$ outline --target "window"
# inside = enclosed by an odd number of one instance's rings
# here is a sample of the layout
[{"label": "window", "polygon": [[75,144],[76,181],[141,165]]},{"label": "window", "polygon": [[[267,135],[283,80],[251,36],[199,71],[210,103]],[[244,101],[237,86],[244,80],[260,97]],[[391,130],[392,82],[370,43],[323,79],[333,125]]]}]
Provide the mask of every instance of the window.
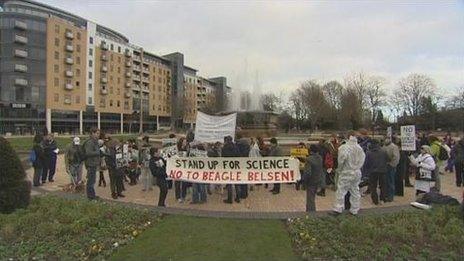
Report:
[{"label": "window", "polygon": [[116,90],[116,94],[119,95],[120,95],[120,89],[118,87]]},{"label": "window", "polygon": [[120,78],[118,76],[117,81],[117,83],[120,84]]},{"label": "window", "polygon": [[54,67],[54,72],[57,73],[59,72],[59,65],[55,64]]},{"label": "window", "polygon": [[110,50],[113,51],[114,49],[114,45],[112,44],[110,44]]},{"label": "window", "polygon": [[89,37],[89,43],[92,44],[93,44],[93,37]]},{"label": "window", "polygon": [[76,77],[80,77],[80,69],[76,69]]},{"label": "window", "polygon": [[89,79],[92,79],[92,72],[89,72],[88,75]]},{"label": "window", "polygon": [[113,61],[113,54],[110,54],[110,60]]},{"label": "window", "polygon": [[92,97],[89,97],[88,99],[88,103],[91,104],[92,104]]},{"label": "window", "polygon": [[[88,86],[88,90],[91,91],[92,91],[92,83],[89,83]],[[91,103],[90,101],[89,103]]]},{"label": "window", "polygon": [[118,57],[118,63],[121,63],[121,57]]},{"label": "window", "polygon": [[[118,53],[121,53],[121,48],[122,47],[118,46]],[[118,106],[119,108],[119,105]]]},{"label": "window", "polygon": [[104,98],[100,98],[100,107],[104,108],[105,106],[106,108],[106,99]]},{"label": "window", "polygon": [[81,39],[81,35],[80,32],[77,32],[76,37],[79,41]]},{"label": "window", "polygon": [[89,48],[89,55],[92,56],[93,54],[93,49],[91,48]]},{"label": "window", "polygon": [[118,65],[117,70],[117,72],[120,73],[120,67]]},{"label": "window", "polygon": [[157,76],[153,75],[153,81],[156,81],[156,77]]},{"label": "window", "polygon": [[113,94],[113,87],[111,85],[109,89],[110,89],[110,94]]},{"label": "window", "polygon": [[59,33],[60,30],[60,26],[59,25],[55,25],[55,33]]},{"label": "window", "polygon": [[77,104],[80,104],[80,97],[78,94],[76,97],[76,100],[75,100]]},{"label": "window", "polygon": [[76,81],[76,84],[75,84],[78,89],[80,85],[80,82],[78,81]]},{"label": "window", "polygon": [[80,52],[80,46],[78,43],[76,46],[76,51],[79,52]]},{"label": "window", "polygon": [[113,105],[113,100],[110,100],[109,105],[111,108]]},{"label": "window", "polygon": [[92,67],[93,65],[93,61],[91,60],[89,60],[89,67]]},{"label": "window", "polygon": [[117,101],[117,107],[120,107],[120,101]]},{"label": "window", "polygon": [[59,52],[55,51],[54,54],[54,58],[58,60],[59,58]]},{"label": "window", "polygon": [[55,38],[54,44],[55,46],[59,46],[59,39],[57,38]]},{"label": "window", "polygon": [[54,102],[59,102],[59,95],[60,94],[56,93],[54,95]]},{"label": "window", "polygon": [[78,55],[76,58],[76,64],[79,65],[80,65],[80,58]]},{"label": "window", "polygon": [[162,72],[161,71],[161,68],[159,68],[158,71],[161,75]]},{"label": "window", "polygon": [[59,78],[54,78],[54,86],[57,87],[59,86]]}]

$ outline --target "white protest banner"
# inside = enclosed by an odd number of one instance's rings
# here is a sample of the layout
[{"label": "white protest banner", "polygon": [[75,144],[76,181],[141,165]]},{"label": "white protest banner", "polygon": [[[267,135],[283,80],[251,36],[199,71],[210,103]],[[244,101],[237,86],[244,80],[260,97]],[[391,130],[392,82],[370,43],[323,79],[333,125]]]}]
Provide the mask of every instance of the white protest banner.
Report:
[{"label": "white protest banner", "polygon": [[224,136],[228,136],[235,137],[236,120],[237,114],[235,113],[224,116],[214,116],[206,114],[201,112],[197,112],[195,131],[195,141],[208,143],[213,142],[223,142]]},{"label": "white protest banner", "polygon": [[167,174],[169,179],[178,180],[196,183],[223,184],[249,184],[272,183],[293,183],[300,180],[299,160],[291,157],[277,157],[249,158],[245,157],[241,158],[230,158],[226,157],[210,158],[173,157],[167,160]]},{"label": "white protest banner", "polygon": [[415,126],[413,125],[409,125],[405,126],[401,126],[401,150],[404,151],[416,151],[416,137]]},{"label": "white protest banner", "polygon": [[173,156],[178,154],[177,146],[175,145],[172,146],[164,147],[160,150],[161,157],[165,159],[167,159]]}]

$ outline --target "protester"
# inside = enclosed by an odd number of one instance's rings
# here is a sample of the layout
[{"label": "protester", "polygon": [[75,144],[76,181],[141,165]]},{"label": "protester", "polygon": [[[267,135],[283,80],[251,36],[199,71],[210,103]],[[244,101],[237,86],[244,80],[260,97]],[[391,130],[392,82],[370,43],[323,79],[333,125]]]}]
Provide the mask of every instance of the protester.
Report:
[{"label": "protester", "polygon": [[371,143],[370,148],[366,155],[365,164],[365,169],[369,178],[369,188],[371,196],[372,201],[375,205],[379,205],[379,197],[376,189],[380,186],[380,200],[385,202],[389,202],[388,195],[387,177],[388,169],[387,165],[389,162],[389,158],[388,153],[384,150],[380,148],[380,144],[378,140],[372,140]]},{"label": "protester", "polygon": [[330,142],[326,142],[324,141],[321,145],[319,154],[321,155],[323,162],[323,174],[320,181],[321,181],[319,185],[321,191],[317,192],[317,196],[325,197],[325,192],[327,184],[327,180],[329,177],[329,175],[333,175],[334,163],[333,155],[331,151],[332,151],[330,147],[332,146]]},{"label": "protester", "polygon": [[83,145],[83,149],[85,153],[85,166],[87,170],[87,176],[86,193],[89,200],[99,199],[96,195],[94,187],[96,180],[96,172],[97,168],[100,163],[100,156],[101,152],[99,147],[98,140],[100,133],[99,129],[93,128],[90,131],[90,135],[89,139],[85,141]]},{"label": "protester", "polygon": [[46,135],[45,134],[43,142],[44,154],[44,166],[41,179],[42,179],[42,184],[46,183],[48,176],[48,181],[50,182],[54,182],[54,177],[56,170],[57,155],[59,151],[56,142],[52,133],[50,133]]},{"label": "protester", "polygon": [[[272,157],[276,157],[283,156],[283,154],[281,148],[278,146],[277,139],[273,137],[270,141],[271,146],[269,152],[269,156]],[[279,183],[274,183],[274,185],[273,189],[270,190],[271,193],[275,195],[280,193],[281,184]]]},{"label": "protester", "polygon": [[33,146],[31,152],[32,156],[30,156],[30,158],[32,165],[34,169],[33,180],[33,186],[40,186],[41,177],[44,169],[44,161],[45,159],[44,154],[44,150],[42,145],[43,137],[41,134],[36,134],[34,137],[33,142]]},{"label": "protester", "polygon": [[107,137],[105,141],[106,143],[104,156],[108,170],[110,185],[111,196],[114,199],[126,197],[122,193],[122,187],[120,183],[122,183],[122,175],[123,175],[122,171],[123,161],[121,144],[119,141],[111,139],[110,137]]},{"label": "protester", "polygon": [[345,196],[348,192],[351,194],[350,199],[350,213],[356,216],[360,208],[360,199],[361,197],[359,189],[359,184],[361,180],[361,169],[364,163],[365,158],[365,154],[362,148],[358,145],[356,136],[354,132],[349,132],[349,138],[345,144],[341,145],[338,152],[338,166],[337,173],[338,177],[336,195],[333,214],[337,215],[343,212],[345,200]]},{"label": "protester", "polygon": [[[298,155],[290,155],[295,157],[299,160],[300,172],[301,173],[303,173],[306,163],[307,158],[309,155],[309,151],[308,153],[306,145],[304,142],[300,142],[296,148],[306,152]],[[300,180],[295,183],[295,188],[296,190],[300,190],[300,188],[303,184],[304,189],[305,187],[303,180]],[[303,154],[305,155],[302,155]]]},{"label": "protester", "polygon": [[142,182],[143,186],[142,191],[153,190],[152,186],[153,184],[153,177],[149,166],[150,156],[150,152],[151,146],[149,142],[149,137],[145,135],[142,139],[142,143],[139,152],[140,154],[139,159],[139,163],[141,168],[141,172]]},{"label": "protester", "polygon": [[[239,155],[237,156],[242,157],[249,157],[250,149],[250,145],[247,139],[243,138],[242,137],[240,133],[236,133],[236,147],[238,151]],[[240,198],[245,200],[248,196],[248,185],[246,184],[239,184],[241,185],[236,185],[240,187],[239,192],[240,190]]]},{"label": "protester", "polygon": [[464,170],[463,172],[464,164],[464,138],[463,136],[456,144],[453,149],[453,153],[455,156],[455,176],[456,186],[459,187],[464,186]]},{"label": "protester", "polygon": [[[238,150],[233,142],[232,137],[228,136],[227,136],[225,137],[224,138],[224,144],[221,153],[222,157],[238,157],[239,153]],[[233,192],[233,186],[232,184],[228,184],[226,185],[227,191],[227,198],[223,202],[228,204],[232,204]],[[235,202],[240,203],[240,187],[237,185],[235,185]]]},{"label": "protester", "polygon": [[166,180],[167,176],[166,171],[166,160],[160,157],[160,153],[158,148],[150,148],[150,155],[149,166],[151,173],[156,180],[156,183],[159,188],[160,193],[159,191],[158,207],[166,207],[165,202],[166,197],[168,192],[167,182]]},{"label": "protester", "polygon": [[[206,203],[207,199],[206,186],[206,184],[200,183],[193,183],[192,186],[192,199],[191,204],[199,204]],[[194,146],[195,151],[199,151],[207,153],[203,144],[196,144],[195,148]],[[194,154],[196,155],[189,155],[192,157],[197,157],[198,155]],[[192,152],[193,150],[189,151],[193,154]]]},{"label": "protester", "polygon": [[431,154],[431,148],[427,145],[423,145],[420,150],[422,152],[415,158],[411,154],[410,158],[411,162],[414,166],[418,167],[418,171],[416,175],[415,187],[416,191],[416,195],[429,192],[431,188],[435,186],[434,177],[434,173],[436,166],[435,160]]},{"label": "protester", "polygon": [[75,186],[79,184],[81,180],[80,181],[79,168],[81,163],[83,159],[82,155],[80,154],[81,150],[80,143],[80,138],[78,137],[74,137],[71,144],[67,149],[65,155],[65,163],[66,171],[70,176],[71,183]]},{"label": "protester", "polygon": [[[176,199],[179,203],[183,203],[185,200],[186,195],[189,184],[188,182],[180,181],[175,181],[174,183],[175,191],[175,195]],[[181,157],[187,157],[189,153],[189,145],[186,139],[186,138],[181,137],[178,142],[177,145],[178,155]]]},{"label": "protester", "polygon": [[[442,151],[442,143],[436,136],[430,135],[428,141],[429,139],[429,144],[431,151],[431,156],[433,157],[436,164],[436,169],[433,171],[436,171],[435,180],[435,187],[440,193],[441,189],[441,179],[440,174],[441,176],[440,170],[443,165],[444,161],[440,159]],[[447,152],[442,152],[445,153]]]},{"label": "protester", "polygon": [[388,163],[386,177],[386,189],[385,193],[386,199],[385,197],[386,202],[392,202],[396,193],[395,190],[395,180],[397,167],[399,163],[400,157],[399,149],[397,145],[393,143],[391,139],[386,137],[385,141],[385,145],[384,143],[383,149],[386,153],[388,156]]},{"label": "protester", "polygon": [[319,147],[313,143],[310,147],[310,156],[306,159],[303,174],[303,182],[306,188],[306,211],[311,212],[316,211],[315,197],[316,197],[317,188],[323,175],[323,163],[322,158],[319,153]]},{"label": "protester", "polygon": [[[98,185],[100,188],[103,184],[103,187],[106,187],[106,181],[104,177],[104,171],[108,169],[107,168],[105,160],[102,156],[100,159],[100,163],[98,167],[99,175],[99,180]],[[103,153],[106,149],[105,144],[104,145],[105,134],[101,134],[100,137],[99,141],[98,141],[100,149]]]}]

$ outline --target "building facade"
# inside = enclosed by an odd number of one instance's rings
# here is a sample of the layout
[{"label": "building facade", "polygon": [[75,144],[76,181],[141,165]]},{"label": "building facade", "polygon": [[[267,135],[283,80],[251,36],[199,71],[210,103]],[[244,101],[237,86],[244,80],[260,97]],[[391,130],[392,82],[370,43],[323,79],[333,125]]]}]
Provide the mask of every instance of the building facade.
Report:
[{"label": "building facade", "polygon": [[154,131],[162,127],[184,127],[194,124],[197,112],[201,110],[212,113],[226,109],[227,93],[231,93],[224,76],[208,79],[198,76],[198,71],[184,64],[184,55],[177,52],[161,56],[155,55],[142,47],[133,44],[123,35],[113,30],[62,10],[33,1],[25,0],[0,0],[0,133],[26,134],[41,131],[45,128],[53,132],[81,134],[92,127],[97,127],[108,132],[131,132]]}]

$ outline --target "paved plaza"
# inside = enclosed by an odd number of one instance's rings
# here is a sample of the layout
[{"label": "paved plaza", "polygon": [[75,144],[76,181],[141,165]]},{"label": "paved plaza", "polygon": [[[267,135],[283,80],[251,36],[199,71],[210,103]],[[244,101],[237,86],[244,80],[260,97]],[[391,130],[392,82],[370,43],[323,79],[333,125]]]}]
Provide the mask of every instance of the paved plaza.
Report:
[{"label": "paved plaza", "polygon": [[[269,189],[265,189],[264,186],[255,186],[255,189],[249,193],[249,197],[240,203],[226,204],[222,202],[226,195],[226,191],[222,191],[212,189],[213,194],[208,196],[207,203],[203,204],[190,204],[191,198],[191,190],[187,195],[187,200],[183,203],[178,203],[175,198],[174,189],[169,189],[166,202],[168,207],[173,208],[215,211],[250,212],[300,212],[305,210],[305,191],[296,191],[293,184],[282,185],[281,194],[274,195],[268,191],[272,187],[272,183]],[[138,204],[155,206],[157,202],[159,191],[155,185],[152,191],[142,191],[142,186],[140,181],[137,185],[131,186],[125,183],[126,190],[123,194],[127,197],[117,199],[117,201],[134,203]],[[63,154],[58,156],[57,173],[55,177],[55,182],[46,184],[40,187],[43,190],[52,192],[57,191],[62,191],[65,186],[69,183],[69,177],[65,171]],[[369,195],[362,198],[362,208],[377,208],[406,205],[413,201],[415,197],[414,192],[414,188],[405,188],[405,197],[395,197],[394,202],[384,204],[376,206],[372,203]],[[461,199],[462,189],[455,186],[455,182],[454,173],[447,173],[442,176],[442,193]],[[331,210],[334,199],[334,191],[327,189],[326,193],[326,197],[316,197],[317,211]],[[113,200],[110,193],[108,172],[104,171],[105,179],[107,183],[107,187],[98,187],[98,181],[95,187],[97,195],[105,199]],[[30,180],[34,171],[30,168],[26,171]],[[33,189],[33,195],[38,193],[36,189]],[[86,171],[84,171],[84,178]]]}]

